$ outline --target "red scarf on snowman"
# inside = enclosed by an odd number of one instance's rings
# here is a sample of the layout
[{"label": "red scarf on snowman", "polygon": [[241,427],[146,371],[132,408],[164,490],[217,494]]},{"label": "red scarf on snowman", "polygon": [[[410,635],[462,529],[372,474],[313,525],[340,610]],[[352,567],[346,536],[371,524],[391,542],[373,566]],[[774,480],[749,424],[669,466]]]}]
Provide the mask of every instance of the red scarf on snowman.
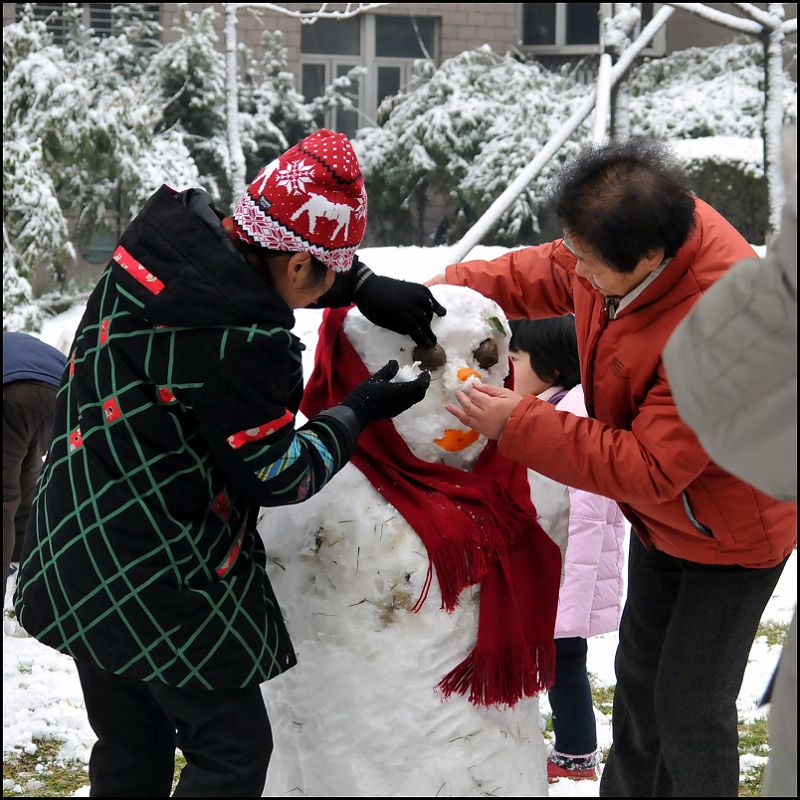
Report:
[{"label": "red scarf on snowman", "polygon": [[[471,704],[513,706],[520,698],[533,696],[553,685],[555,677],[554,629],[561,567],[559,549],[537,522],[524,467],[497,454],[496,442],[489,441],[470,472],[416,458],[402,439],[390,420],[370,424],[361,434],[352,461],[376,489],[402,515],[424,542],[430,561],[425,587],[412,611],[417,611],[425,601],[435,567],[445,611],[453,611],[464,588],[480,582],[480,608],[477,640],[473,651],[443,678],[438,687],[446,697],[453,693],[468,694]],[[366,367],[342,330],[347,309],[327,309],[322,320],[313,373],[306,388],[301,409],[308,418],[337,403],[360,382],[370,377]]]}]

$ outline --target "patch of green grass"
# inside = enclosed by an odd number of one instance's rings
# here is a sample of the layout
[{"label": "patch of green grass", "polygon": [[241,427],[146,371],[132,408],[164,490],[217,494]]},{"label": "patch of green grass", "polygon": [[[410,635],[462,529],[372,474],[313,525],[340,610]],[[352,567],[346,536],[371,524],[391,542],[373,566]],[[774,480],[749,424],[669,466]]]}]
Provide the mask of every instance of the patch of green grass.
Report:
[{"label": "patch of green grass", "polygon": [[176,751],[176,760],[175,771],[173,781],[173,792],[179,779],[181,770],[186,766],[186,762],[183,756],[180,751]]},{"label": "patch of green grass", "polygon": [[762,756],[767,754],[768,750],[768,723],[767,716],[762,716],[751,722],[740,721],[738,725],[739,737],[739,748],[740,754],[749,753]]},{"label": "patch of green grass", "polygon": [[[740,721],[738,725],[740,758],[749,755],[761,758],[768,756],[769,748],[767,725],[767,717],[763,716],[750,722]],[[739,792],[739,797],[759,797],[762,793],[763,776],[765,765],[762,763],[744,764],[741,770]],[[602,686],[595,675],[590,672],[589,676],[594,705],[604,715],[610,719],[612,711],[615,686]],[[783,644],[789,626],[777,623],[767,623],[759,627],[758,636],[766,636],[770,645]],[[602,760],[604,764],[608,754],[607,749],[602,748]],[[546,730],[552,730],[552,719],[548,717]]]},{"label": "patch of green grass", "polygon": [[784,646],[788,632],[788,624],[770,621],[760,623],[756,633],[756,638],[764,636],[767,638],[767,643],[771,646]]},{"label": "patch of green grass", "polygon": [[[76,760],[59,760],[58,755],[62,742],[34,740],[38,751],[31,755],[25,753],[13,754],[5,754],[3,766],[3,781],[11,780],[23,790],[3,789],[3,797],[71,797],[78,789],[89,784],[88,770],[86,765]],[[175,771],[173,781],[173,791],[178,780],[180,772],[186,763],[182,754],[177,750]]]},{"label": "patch of green grass", "polygon": [[[740,721],[738,725],[740,757],[748,754],[764,758],[769,753],[767,717],[763,716],[751,722]],[[739,797],[762,797],[762,786],[765,763],[744,766],[740,773]]]},{"label": "patch of green grass", "polygon": [[615,687],[600,684],[596,675],[589,673],[589,678],[594,706],[605,715],[610,717],[612,711]]},{"label": "patch of green grass", "polygon": [[55,741],[33,740],[37,746],[37,753],[4,754],[3,769],[3,781],[11,780],[22,788],[22,792],[4,788],[3,797],[63,797],[72,796],[78,788],[88,785],[88,776],[85,764],[74,760],[65,761],[58,758],[62,743]]}]

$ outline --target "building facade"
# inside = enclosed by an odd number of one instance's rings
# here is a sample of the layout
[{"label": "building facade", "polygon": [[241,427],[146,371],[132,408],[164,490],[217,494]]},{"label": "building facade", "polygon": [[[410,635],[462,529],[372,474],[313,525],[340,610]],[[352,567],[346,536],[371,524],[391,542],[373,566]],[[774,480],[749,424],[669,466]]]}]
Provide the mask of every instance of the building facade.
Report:
[{"label": "building facade", "polygon": [[[259,9],[257,16],[247,9],[239,9],[238,38],[257,52],[264,30],[282,30],[296,86],[307,99],[320,95],[327,85],[356,66],[366,68],[354,100],[358,110],[331,110],[321,122],[329,128],[352,134],[356,128],[376,123],[379,104],[408,81],[414,60],[427,58],[437,64],[461,52],[487,45],[497,53],[517,53],[536,58],[547,66],[560,67],[567,61],[575,63],[579,80],[593,81],[596,59],[600,52],[600,17],[614,14],[614,3],[386,3],[373,10],[345,20],[320,20],[311,25],[268,9]],[[678,11],[655,38],[645,55],[659,56],[690,47],[720,45],[734,40],[735,32],[692,14]],[[84,21],[98,32],[110,31],[114,4],[82,3]],[[35,8],[61,42],[67,31],[63,3],[36,3]],[[173,26],[178,14],[179,3],[146,4],[147,13],[162,23],[164,42],[174,37]],[[224,4],[183,3],[192,12],[213,5],[220,13],[216,21],[223,44]],[[650,20],[661,4],[636,2],[643,25]],[[4,25],[14,20],[25,4],[3,4]],[[285,3],[288,11],[311,11],[319,4]],[[796,4],[787,4],[787,16],[796,16]],[[708,4],[725,10],[727,4]],[[332,10],[345,4],[328,4]]]},{"label": "building facade", "polygon": [[[238,9],[237,39],[258,53],[264,32],[281,30],[295,87],[308,99],[319,96],[333,80],[348,73],[354,67],[364,68],[353,101],[356,110],[337,108],[327,111],[318,124],[351,135],[359,128],[377,123],[380,102],[397,92],[409,79],[414,62],[422,58],[438,64],[462,52],[488,45],[495,53],[513,53],[539,61],[549,68],[560,68],[569,62],[577,79],[593,83],[600,51],[601,18],[613,15],[621,4],[561,3],[385,3],[355,17],[304,24],[299,19],[268,9]],[[678,10],[643,53],[654,58],[687,48],[720,45],[736,40],[736,32],[690,13]],[[187,3],[141,4],[146,14],[161,24],[163,43],[176,39],[175,27],[181,5],[193,13],[211,6],[216,9],[220,48],[224,47],[225,4]],[[109,231],[99,232],[91,242],[79,244],[81,258],[77,272],[96,271],[96,265],[104,263],[116,240]],[[68,32],[68,3],[35,3],[34,10],[47,23],[57,43],[63,43]],[[111,33],[115,4],[80,3],[83,22],[100,34]],[[638,3],[641,16],[639,29],[651,19],[662,4]],[[22,11],[24,4],[3,4],[3,24],[10,24]],[[320,8],[318,3],[282,3],[289,12],[307,12]],[[443,200],[430,197],[429,217],[441,216]],[[787,18],[796,17],[796,4],[785,4]],[[720,10],[730,12],[729,4],[708,4]],[[343,9],[345,4],[328,4],[329,9]]]}]

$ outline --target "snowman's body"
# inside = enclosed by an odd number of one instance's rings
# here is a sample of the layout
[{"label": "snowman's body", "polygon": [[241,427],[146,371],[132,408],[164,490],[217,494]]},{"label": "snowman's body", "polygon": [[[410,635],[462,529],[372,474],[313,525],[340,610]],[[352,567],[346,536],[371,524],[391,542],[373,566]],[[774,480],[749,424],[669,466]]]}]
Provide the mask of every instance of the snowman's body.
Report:
[{"label": "snowman's body", "polygon": [[[423,591],[429,563],[424,545],[413,529],[353,465],[347,465],[322,492],[298,506],[268,510],[261,524],[270,557],[269,574],[280,600],[298,657],[298,666],[265,685],[265,697],[273,728],[275,745],[265,795],[368,796],[417,796],[546,795],[545,761],[537,699],[524,699],[512,709],[476,707],[460,694],[443,701],[434,687],[475,645],[478,616],[478,585],[465,589],[454,613],[444,613],[435,575],[427,599],[418,612],[409,611]],[[467,289],[435,287],[436,296],[448,309],[448,316],[434,322],[434,329],[447,354],[447,365],[434,371],[432,385],[424,401],[396,419],[396,427],[417,457],[469,468],[486,443],[482,438],[458,451],[445,451],[434,442],[459,423],[442,408],[463,381],[465,369],[473,369],[486,382],[501,385],[507,371],[507,324],[499,307]],[[401,361],[400,379],[414,377],[411,340],[375,328],[354,311],[350,313],[344,329],[371,373],[392,357]],[[497,340],[498,364],[485,369],[470,361],[477,345],[488,338]]]}]

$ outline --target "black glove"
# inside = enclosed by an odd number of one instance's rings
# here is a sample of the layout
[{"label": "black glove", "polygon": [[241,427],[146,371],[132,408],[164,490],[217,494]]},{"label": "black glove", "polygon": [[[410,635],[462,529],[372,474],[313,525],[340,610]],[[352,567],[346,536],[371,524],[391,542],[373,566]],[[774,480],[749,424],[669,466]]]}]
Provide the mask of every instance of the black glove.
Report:
[{"label": "black glove", "polygon": [[436,343],[436,338],[431,329],[431,322],[434,312],[440,317],[446,315],[446,309],[437,302],[429,288],[418,283],[408,282],[374,274],[360,262],[354,267],[362,267],[367,273],[360,279],[354,294],[354,301],[363,315],[374,324],[411,337],[418,346],[428,348],[433,347]]},{"label": "black glove", "polygon": [[398,415],[423,399],[430,383],[430,373],[422,372],[415,380],[399,383],[390,383],[391,379],[397,374],[399,367],[397,360],[391,360],[368,379],[359,384],[355,389],[342,400],[341,404],[350,408],[356,415],[362,427],[370,423]]}]

